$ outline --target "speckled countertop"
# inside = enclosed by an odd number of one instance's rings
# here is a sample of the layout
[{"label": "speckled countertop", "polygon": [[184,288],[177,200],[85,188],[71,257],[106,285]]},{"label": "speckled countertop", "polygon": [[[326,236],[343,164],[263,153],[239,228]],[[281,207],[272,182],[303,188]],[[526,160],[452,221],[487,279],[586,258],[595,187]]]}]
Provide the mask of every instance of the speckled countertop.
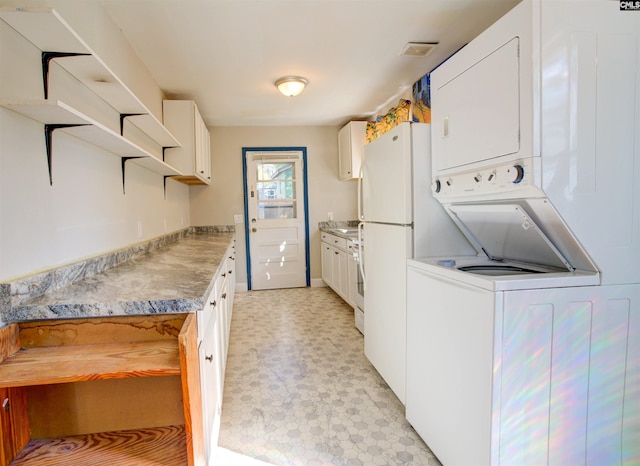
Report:
[{"label": "speckled countertop", "polygon": [[191,312],[203,309],[203,304],[213,288],[214,278],[234,237],[233,232],[195,232],[176,241],[101,272],[74,282],[68,285],[14,305],[2,317],[5,322],[47,319],[162,313]]},{"label": "speckled countertop", "polygon": [[[358,221],[347,220],[349,221],[327,221],[319,222],[318,226],[320,231],[325,232],[348,239],[358,238],[357,230],[358,226]],[[350,231],[339,231],[343,229],[346,229]]]}]

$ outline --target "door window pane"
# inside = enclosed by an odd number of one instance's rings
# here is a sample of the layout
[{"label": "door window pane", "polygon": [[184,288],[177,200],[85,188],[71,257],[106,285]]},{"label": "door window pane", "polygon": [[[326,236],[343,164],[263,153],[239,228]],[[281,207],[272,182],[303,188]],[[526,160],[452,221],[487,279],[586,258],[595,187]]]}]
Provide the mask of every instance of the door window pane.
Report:
[{"label": "door window pane", "polygon": [[294,163],[290,162],[256,162],[256,171],[257,178],[256,187],[258,211],[258,217],[261,220],[276,219],[293,219],[297,217],[296,200],[296,181],[294,178]]},{"label": "door window pane", "polygon": [[296,219],[296,201],[258,201],[258,217],[260,220],[279,219]]}]

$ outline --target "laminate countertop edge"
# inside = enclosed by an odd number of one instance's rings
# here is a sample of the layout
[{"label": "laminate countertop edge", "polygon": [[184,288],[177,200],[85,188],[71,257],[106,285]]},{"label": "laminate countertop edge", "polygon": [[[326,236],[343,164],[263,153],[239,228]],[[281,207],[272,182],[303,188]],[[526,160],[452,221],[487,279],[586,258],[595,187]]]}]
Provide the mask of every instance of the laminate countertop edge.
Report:
[{"label": "laminate countertop edge", "polygon": [[[169,241],[98,273],[90,274],[59,288],[50,287],[43,294],[36,291],[45,285],[27,279],[20,282],[0,284],[1,302],[0,321],[7,323],[33,320],[99,317],[169,313],[187,313],[202,310],[206,299],[213,290],[215,279],[225,261],[225,256],[235,237],[232,228],[199,227],[192,228]],[[56,276],[54,270],[46,275],[40,274],[46,281]],[[35,293],[29,294],[30,289],[36,289]]]}]

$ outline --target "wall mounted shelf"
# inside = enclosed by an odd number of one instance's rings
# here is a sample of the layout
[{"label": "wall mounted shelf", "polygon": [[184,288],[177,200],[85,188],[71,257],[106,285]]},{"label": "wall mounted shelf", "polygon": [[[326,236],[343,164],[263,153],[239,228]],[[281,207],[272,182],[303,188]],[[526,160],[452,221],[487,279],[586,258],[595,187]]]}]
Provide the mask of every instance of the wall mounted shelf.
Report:
[{"label": "wall mounted shelf", "polygon": [[[124,83],[58,14],[55,10],[46,8],[2,8],[0,12],[0,18],[43,52],[43,84],[45,98],[48,93],[47,87],[48,63],[52,59],[121,114],[128,115],[127,119],[139,129],[163,147],[179,147],[180,143],[149,110]],[[44,54],[49,54],[48,59],[44,61]]]},{"label": "wall mounted shelf", "polygon": [[51,164],[52,156],[51,137],[54,130],[64,132],[125,158],[130,159],[135,163],[164,176],[179,176],[183,174],[137,145],[102,124],[64,103],[58,100],[37,100],[35,101],[13,102],[0,101],[0,106],[16,112],[45,125],[45,136],[47,140],[47,157],[49,161],[49,174],[51,183]]}]

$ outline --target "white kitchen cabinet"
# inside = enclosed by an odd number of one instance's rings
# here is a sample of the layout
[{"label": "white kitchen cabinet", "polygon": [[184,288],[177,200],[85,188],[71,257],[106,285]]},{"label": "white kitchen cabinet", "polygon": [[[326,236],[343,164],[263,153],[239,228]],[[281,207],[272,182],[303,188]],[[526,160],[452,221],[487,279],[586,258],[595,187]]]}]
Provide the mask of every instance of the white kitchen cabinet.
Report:
[{"label": "white kitchen cabinet", "polygon": [[363,149],[366,139],[366,121],[352,121],[341,128],[338,134],[338,144],[339,180],[350,180],[360,178],[360,170],[363,153]]},{"label": "white kitchen cabinet", "polygon": [[[219,350],[220,338],[220,331],[218,319],[214,317],[208,321],[208,326],[204,332],[203,339],[199,347],[200,380],[201,388],[205,456],[208,464],[212,455],[212,451],[218,443],[222,402],[221,380],[222,370],[221,354]],[[207,310],[215,316],[217,312],[214,308]]]},{"label": "white kitchen cabinet", "polygon": [[322,274],[322,278],[329,287],[333,288],[333,280],[332,265],[333,249],[331,245],[323,241],[321,244],[321,252]]},{"label": "white kitchen cabinet", "polygon": [[322,262],[323,280],[339,295],[346,301],[349,302],[349,288],[355,286],[355,278],[353,285],[349,283],[348,264],[349,255],[347,252],[347,239],[323,232],[321,234],[322,245],[322,253],[321,258]]},{"label": "white kitchen cabinet", "polygon": [[182,147],[169,148],[165,150],[165,161],[176,168],[185,175],[177,176],[173,178],[188,185],[202,185],[211,183],[211,169],[210,136],[209,132],[194,101],[186,100],[164,100],[163,105],[163,112],[164,124],[180,141]]},{"label": "white kitchen cabinet", "polygon": [[212,292],[203,309],[197,313],[198,319],[199,356],[202,398],[203,427],[205,439],[205,446],[206,464],[211,464],[211,454],[218,441],[221,410],[223,398],[225,373],[233,302],[233,294],[235,287],[235,239],[226,251],[216,275]]}]

